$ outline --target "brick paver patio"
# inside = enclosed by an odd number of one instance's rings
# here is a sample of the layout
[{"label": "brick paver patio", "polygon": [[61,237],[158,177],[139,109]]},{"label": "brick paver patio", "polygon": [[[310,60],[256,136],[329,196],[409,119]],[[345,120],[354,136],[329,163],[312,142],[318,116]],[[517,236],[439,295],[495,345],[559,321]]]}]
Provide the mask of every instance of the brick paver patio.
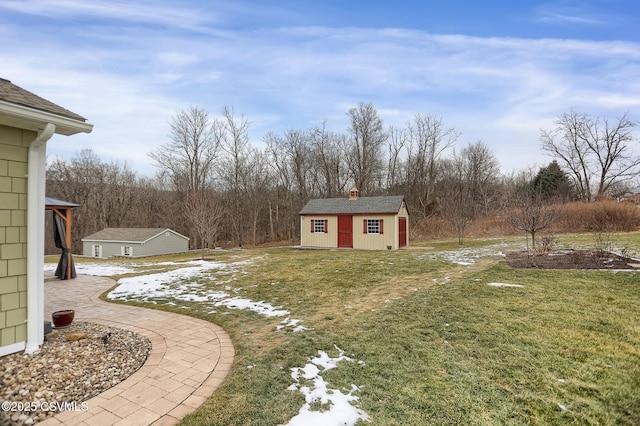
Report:
[{"label": "brick paver patio", "polygon": [[75,321],[92,322],[133,331],[145,336],[152,342],[152,352],[143,366],[126,380],[87,401],[89,409],[85,412],[79,411],[62,412],[39,424],[48,426],[61,425],[172,425],[197,408],[210,396],[226,377],[233,363],[234,351],[231,339],[221,327],[203,320],[168,312],[105,302],[99,299],[99,295],[114,285],[115,281],[103,277],[79,276],[71,281],[45,281],[45,318],[49,319],[54,311],[64,309],[75,309]]}]

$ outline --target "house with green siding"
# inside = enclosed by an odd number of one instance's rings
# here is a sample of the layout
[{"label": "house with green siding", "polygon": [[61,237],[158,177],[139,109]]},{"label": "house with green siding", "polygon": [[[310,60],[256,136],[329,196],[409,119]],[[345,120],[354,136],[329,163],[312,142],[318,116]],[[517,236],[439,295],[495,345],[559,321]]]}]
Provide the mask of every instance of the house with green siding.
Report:
[{"label": "house with green siding", "polygon": [[91,132],[93,127],[83,117],[15,85],[8,80],[0,78],[0,357],[5,355],[23,350],[30,353],[38,349],[44,340],[44,234],[46,145],[54,135],[71,135]]},{"label": "house with green siding", "polygon": [[83,245],[83,255],[98,258],[119,256],[130,257],[139,257],[187,252],[189,248],[189,238],[168,228],[106,228],[82,239]]}]

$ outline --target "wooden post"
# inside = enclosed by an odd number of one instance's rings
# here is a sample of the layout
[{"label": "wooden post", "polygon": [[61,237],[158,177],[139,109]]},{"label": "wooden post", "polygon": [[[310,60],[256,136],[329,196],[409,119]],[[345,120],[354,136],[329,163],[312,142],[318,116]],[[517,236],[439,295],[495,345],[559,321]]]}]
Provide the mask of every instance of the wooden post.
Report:
[{"label": "wooden post", "polygon": [[72,267],[71,236],[72,208],[66,208],[66,217],[65,221],[66,225],[66,242],[68,250],[67,257],[68,264],[67,267],[67,279],[72,279],[71,275]]}]

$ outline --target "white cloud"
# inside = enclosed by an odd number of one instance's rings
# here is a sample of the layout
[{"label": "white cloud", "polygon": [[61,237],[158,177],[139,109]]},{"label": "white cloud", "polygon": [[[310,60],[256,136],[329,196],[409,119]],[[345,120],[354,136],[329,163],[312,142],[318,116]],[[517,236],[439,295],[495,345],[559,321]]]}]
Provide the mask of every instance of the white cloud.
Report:
[{"label": "white cloud", "polygon": [[151,1],[133,1],[109,0],[105,1],[99,0],[84,1],[72,0],[0,0],[0,7],[18,12],[49,17],[71,17],[78,16],[114,19],[125,21],[149,23],[191,28],[198,27],[215,18],[215,16],[209,13],[205,14],[191,8],[182,8]]},{"label": "white cloud", "polygon": [[539,22],[555,24],[562,24],[596,26],[604,25],[607,21],[601,12],[597,14],[588,10],[584,7],[572,7],[564,5],[552,4],[544,4],[538,8],[535,20]]},{"label": "white cloud", "polygon": [[[375,104],[386,124],[404,125],[415,113],[433,114],[463,133],[460,143],[482,140],[498,153],[501,163],[509,161],[508,169],[547,160],[539,150],[539,128],[551,126],[556,115],[572,108],[595,115],[612,116],[640,107],[640,44],[631,42],[481,37],[430,34],[418,30],[310,27],[286,27],[223,31],[208,24],[222,21],[231,8],[213,13],[198,7],[159,5],[154,9],[149,2],[126,4],[99,1],[90,3],[58,0],[53,3],[34,0],[23,2],[0,0],[0,8],[44,15],[46,9],[56,9],[56,14],[106,18],[109,24],[87,18],[68,28],[47,27],[40,31],[17,24],[4,26],[1,31],[6,42],[0,52],[3,77],[88,118],[95,126],[92,134],[57,139],[50,144],[49,154],[65,156],[86,146],[111,158],[128,159],[137,170],[153,171],[146,154],[167,141],[169,115],[194,104],[217,114],[224,105],[231,105],[251,121],[251,139],[257,144],[268,130],[279,132],[293,128],[307,128],[327,117],[329,130],[344,131],[348,124],[345,111],[362,101]],[[250,14],[245,5],[236,5],[242,14]],[[199,32],[194,36],[189,24]],[[515,140],[518,154],[513,154]]]}]

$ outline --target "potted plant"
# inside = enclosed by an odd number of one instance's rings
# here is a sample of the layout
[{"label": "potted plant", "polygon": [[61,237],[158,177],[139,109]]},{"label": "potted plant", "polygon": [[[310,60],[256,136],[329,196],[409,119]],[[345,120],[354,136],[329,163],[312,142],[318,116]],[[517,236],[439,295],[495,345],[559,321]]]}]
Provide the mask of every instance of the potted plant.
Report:
[{"label": "potted plant", "polygon": [[69,326],[72,322],[74,318],[74,314],[75,314],[74,310],[61,310],[53,313],[52,316],[52,320],[55,328],[61,328]]}]

